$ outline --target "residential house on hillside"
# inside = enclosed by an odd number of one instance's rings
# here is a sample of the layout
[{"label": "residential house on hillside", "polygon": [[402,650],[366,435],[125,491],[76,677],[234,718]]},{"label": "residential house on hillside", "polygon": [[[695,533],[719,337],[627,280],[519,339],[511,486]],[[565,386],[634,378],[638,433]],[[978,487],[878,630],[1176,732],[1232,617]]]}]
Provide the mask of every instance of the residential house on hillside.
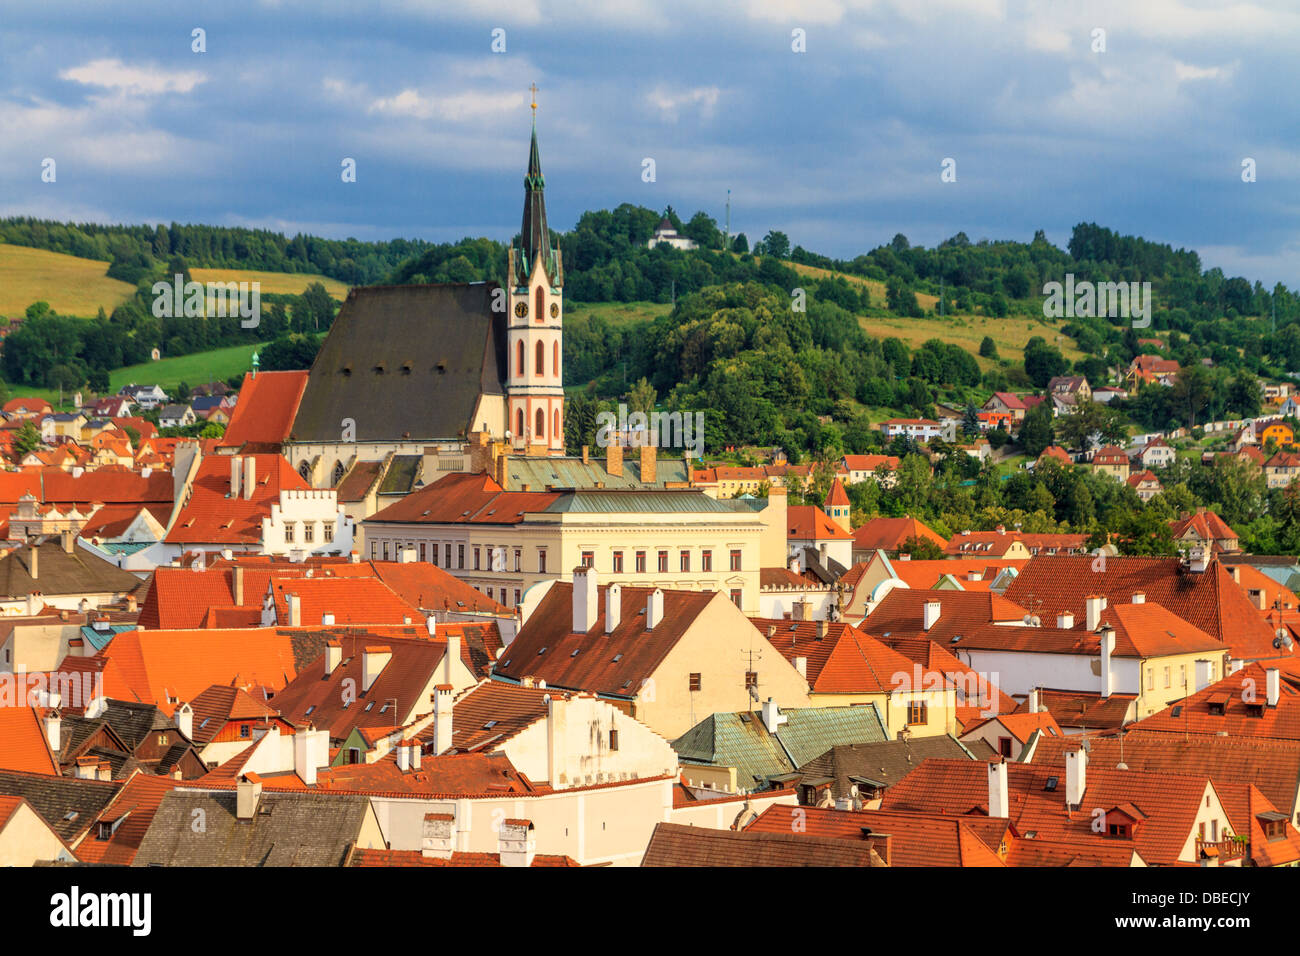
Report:
[{"label": "residential house on hillside", "polygon": [[1120,481],[1126,481],[1130,473],[1130,463],[1127,453],[1119,446],[1107,445],[1093,451],[1090,458],[1090,464],[1093,471],[1100,474],[1105,474]]},{"label": "residential house on hillside", "polygon": [[1131,474],[1126,480],[1126,484],[1134,490],[1140,500],[1145,503],[1163,491],[1163,487],[1155,474],[1149,470],[1144,470]]},{"label": "residential house on hillside", "polygon": [[1214,511],[1207,511],[1203,507],[1190,514],[1185,513],[1177,520],[1170,522],[1172,535],[1180,550],[1198,548],[1218,553],[1236,553],[1240,551],[1239,536]]},{"label": "residential house on hillside", "polygon": [[900,518],[878,517],[871,518],[853,531],[852,563],[856,564],[868,560],[876,551],[884,551],[891,559],[904,552],[905,544],[913,539],[920,542],[928,541],[940,548],[944,548],[948,542],[918,519],[910,516]]},{"label": "residential house on hillside", "polygon": [[1279,451],[1267,459],[1262,466],[1268,488],[1282,488],[1289,487],[1300,474],[1300,455],[1291,452]]}]

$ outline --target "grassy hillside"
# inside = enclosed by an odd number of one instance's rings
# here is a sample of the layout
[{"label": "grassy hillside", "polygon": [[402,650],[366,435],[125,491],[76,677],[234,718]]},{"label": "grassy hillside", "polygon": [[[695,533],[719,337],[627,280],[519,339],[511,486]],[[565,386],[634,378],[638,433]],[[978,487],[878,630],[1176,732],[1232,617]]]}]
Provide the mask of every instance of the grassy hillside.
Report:
[{"label": "grassy hillside", "polygon": [[976,357],[983,370],[997,365],[995,361],[978,356],[979,345],[985,336],[991,337],[997,346],[999,357],[1020,365],[1023,361],[1023,348],[1031,337],[1040,336],[1050,344],[1058,347],[1067,358],[1074,361],[1083,357],[1070,338],[1061,334],[1058,328],[1043,321],[1022,316],[994,317],[980,315],[962,314],[943,317],[859,317],[859,323],[869,334],[882,338],[894,336],[917,348],[929,339],[939,338],[948,343],[961,346]]},{"label": "grassy hillside", "polygon": [[130,284],[106,276],[110,263],[26,247],[0,243],[0,316],[12,318],[21,317],[28,306],[37,301],[46,301],[59,314],[93,317],[101,306],[109,313],[133,294],[134,290]]},{"label": "grassy hillside", "polygon": [[312,282],[320,282],[333,298],[341,301],[346,297],[349,287],[341,281],[323,276],[300,273],[289,273],[234,269],[191,268],[190,272],[193,279],[200,282],[259,282],[262,293],[301,294]]}]

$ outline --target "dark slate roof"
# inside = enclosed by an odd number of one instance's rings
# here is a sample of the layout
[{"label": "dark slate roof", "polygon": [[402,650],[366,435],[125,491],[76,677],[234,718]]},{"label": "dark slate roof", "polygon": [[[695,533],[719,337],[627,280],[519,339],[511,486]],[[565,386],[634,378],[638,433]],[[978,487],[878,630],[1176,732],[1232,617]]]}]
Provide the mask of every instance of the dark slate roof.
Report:
[{"label": "dark slate roof", "polygon": [[[367,797],[293,792],[263,792],[252,821],[241,822],[236,819],[236,791],[212,792],[178,788],[165,795],[133,861],[133,866],[344,866],[351,845],[357,838],[370,807]],[[195,810],[202,810],[206,826],[198,833],[191,825]]]},{"label": "dark slate roof", "polygon": [[174,727],[175,723],[154,705],[137,702],[108,699],[102,718],[133,752],[152,730]]},{"label": "dark slate roof", "polygon": [[81,594],[131,592],[141,584],[140,578],[99,558],[80,546],[74,546],[71,553],[65,552],[56,539],[39,544],[38,578],[30,575],[31,547],[27,546],[14,551],[0,559],[0,597],[12,599],[25,597],[35,590],[47,595],[72,595]]},{"label": "dark slate roof", "polygon": [[363,287],[352,289],[314,362],[290,434],[290,442],[339,442],[343,419],[354,420],[357,441],[449,439],[464,435],[483,424],[470,421],[480,394],[503,395],[507,369],[505,313],[491,311],[495,283]]},{"label": "dark slate roof", "polygon": [[641,862],[642,867],[754,867],[787,866],[811,867],[834,866],[865,867],[885,865],[875,852],[871,840],[858,841],[793,833],[775,833],[723,830],[669,823],[658,823]]},{"label": "dark slate roof", "polygon": [[926,759],[976,759],[971,751],[954,737],[945,735],[917,738],[907,741],[892,740],[836,746],[799,768],[806,778],[833,778],[833,795],[837,798],[848,796],[850,787],[859,779],[869,780],[875,785],[889,786],[901,779]]},{"label": "dark slate roof", "polygon": [[122,782],[96,781],[18,771],[0,770],[0,794],[23,797],[65,842],[71,842],[90,825],[101,811],[119,791]]}]

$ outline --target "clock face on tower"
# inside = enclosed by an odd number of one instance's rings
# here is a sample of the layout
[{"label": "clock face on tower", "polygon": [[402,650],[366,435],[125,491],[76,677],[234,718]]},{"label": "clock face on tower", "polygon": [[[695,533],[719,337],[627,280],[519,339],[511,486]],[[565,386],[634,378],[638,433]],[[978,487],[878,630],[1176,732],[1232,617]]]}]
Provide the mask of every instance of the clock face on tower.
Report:
[{"label": "clock face on tower", "polygon": [[553,318],[558,318],[560,310],[558,303],[552,303],[550,306],[550,316]]},{"label": "clock face on tower", "polygon": [[515,315],[520,318],[526,317],[528,314],[528,307],[527,303],[521,301],[516,304],[515,309]]}]

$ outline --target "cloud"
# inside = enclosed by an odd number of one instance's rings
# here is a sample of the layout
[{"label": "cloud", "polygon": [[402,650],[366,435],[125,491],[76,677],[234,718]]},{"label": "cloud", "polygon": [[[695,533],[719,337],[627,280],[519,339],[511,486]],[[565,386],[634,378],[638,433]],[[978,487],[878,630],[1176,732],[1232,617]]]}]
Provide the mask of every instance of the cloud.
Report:
[{"label": "cloud", "polygon": [[1235,71],[1235,66],[1219,67],[1198,67],[1175,60],[1174,65],[1176,78],[1180,81],[1206,79],[1230,79]]},{"label": "cloud", "polygon": [[423,120],[440,120],[450,122],[464,122],[511,111],[520,112],[528,101],[524,92],[506,92],[464,91],[447,95],[425,94],[413,88],[407,88],[393,96],[374,99],[367,108],[367,112]]},{"label": "cloud", "polygon": [[661,85],[649,91],[646,96],[646,102],[653,108],[659,111],[664,118],[673,122],[677,121],[684,109],[696,108],[703,119],[712,118],[720,96],[720,89],[715,86],[704,86],[673,91]]},{"label": "cloud", "polygon": [[168,71],[155,67],[129,65],[116,58],[94,60],[79,66],[62,70],[58,75],[60,79],[69,80],[83,85],[99,87],[131,95],[157,95],[171,92],[188,93],[208,78],[200,71]]}]

